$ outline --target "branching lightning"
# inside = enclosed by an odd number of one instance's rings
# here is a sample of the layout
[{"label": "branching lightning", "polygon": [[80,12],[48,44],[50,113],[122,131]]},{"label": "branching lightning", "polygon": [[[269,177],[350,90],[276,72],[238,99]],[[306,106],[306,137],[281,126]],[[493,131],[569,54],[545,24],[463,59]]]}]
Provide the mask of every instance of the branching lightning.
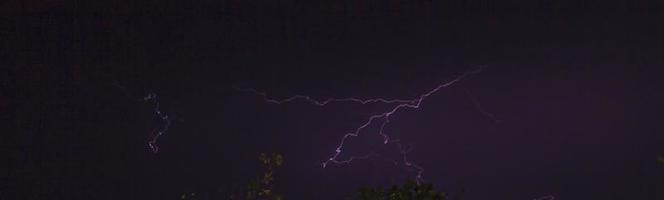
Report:
[{"label": "branching lightning", "polygon": [[398,148],[402,158],[403,165],[416,171],[415,180],[420,184],[422,180],[423,168],[408,159],[407,154],[412,149],[404,145],[397,139],[390,138],[385,132],[385,128],[395,114],[399,111],[406,108],[415,109],[419,109],[424,100],[441,90],[454,84],[471,74],[479,73],[482,69],[482,67],[476,70],[467,71],[457,76],[451,80],[443,83],[424,93],[413,99],[396,99],[374,98],[367,99],[357,98],[330,98],[323,100],[318,100],[306,95],[296,95],[283,99],[270,99],[266,93],[250,88],[234,88],[239,91],[252,93],[262,97],[265,102],[276,104],[282,104],[294,102],[300,100],[316,106],[325,106],[331,103],[342,102],[361,103],[359,104],[382,103],[395,106],[384,112],[372,115],[361,125],[350,132],[345,134],[340,140],[333,154],[320,165],[324,168],[331,164],[346,164],[358,159],[368,159],[372,154],[361,156],[352,156],[346,159],[340,159],[339,157],[347,140],[352,137],[357,137],[366,128],[375,122],[382,120],[378,133],[383,139],[383,144],[393,144]]}]

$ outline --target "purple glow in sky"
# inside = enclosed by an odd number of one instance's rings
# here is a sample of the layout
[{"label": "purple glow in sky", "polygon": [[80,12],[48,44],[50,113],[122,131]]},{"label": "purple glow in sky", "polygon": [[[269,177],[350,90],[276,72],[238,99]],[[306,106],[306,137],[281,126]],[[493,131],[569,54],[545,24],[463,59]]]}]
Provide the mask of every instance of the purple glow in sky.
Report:
[{"label": "purple glow in sky", "polygon": [[[423,181],[423,176],[424,168],[420,166],[408,159],[407,155],[411,148],[406,148],[399,139],[394,139],[385,133],[385,126],[389,123],[391,118],[400,110],[404,108],[419,109],[424,100],[444,88],[451,86],[469,75],[481,72],[484,66],[480,66],[478,69],[466,71],[457,76],[451,80],[442,83],[427,92],[422,94],[415,98],[411,99],[398,99],[372,98],[366,99],[353,97],[341,98],[329,98],[321,101],[313,98],[307,95],[296,95],[283,99],[273,99],[268,97],[267,93],[251,88],[236,88],[236,90],[252,93],[263,97],[264,101],[268,103],[280,104],[289,103],[299,100],[318,106],[324,106],[333,102],[347,102],[364,104],[377,103],[393,104],[394,106],[387,111],[380,113],[371,115],[362,125],[358,127],[352,132],[347,133],[343,135],[333,154],[321,164],[324,169],[329,163],[338,164],[348,164],[357,159],[368,159],[373,153],[363,155],[351,154],[351,156],[345,159],[340,158],[344,145],[349,138],[359,136],[361,132],[375,121],[382,120],[378,133],[383,139],[383,144],[394,144],[398,149],[402,157],[402,163],[403,165],[416,171],[415,179],[418,184]],[[485,115],[490,116],[493,120],[493,115],[483,110],[475,98],[471,98],[481,112]]]},{"label": "purple glow in sky", "polygon": [[[333,1],[280,0],[142,1],[42,1],[10,0],[0,4],[0,47],[0,131],[0,195],[1,199],[172,199],[196,192],[196,199],[227,199],[243,190],[262,170],[256,158],[265,151],[283,154],[285,164],[275,172],[274,191],[288,199],[340,200],[356,194],[358,188],[389,187],[415,179],[448,193],[453,200],[499,199],[522,200],[603,199],[664,199],[664,132],[660,124],[664,80],[660,76],[664,62],[664,4],[660,1],[549,1],[452,1],[351,0]],[[478,64],[491,66],[476,71]]]}]

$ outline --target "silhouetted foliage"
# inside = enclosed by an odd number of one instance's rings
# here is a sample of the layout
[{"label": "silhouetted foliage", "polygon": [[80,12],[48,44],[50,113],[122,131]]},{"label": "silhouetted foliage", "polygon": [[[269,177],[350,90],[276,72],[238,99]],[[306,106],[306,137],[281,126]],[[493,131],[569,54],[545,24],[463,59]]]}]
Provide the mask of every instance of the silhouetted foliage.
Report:
[{"label": "silhouetted foliage", "polygon": [[185,200],[198,200],[197,195],[196,197],[196,193],[191,193],[189,194],[182,194],[180,198],[180,199]]},{"label": "silhouetted foliage", "polygon": [[[217,191],[222,193],[223,199],[240,200],[283,200],[282,196],[274,192],[274,173],[275,169],[282,166],[284,162],[284,159],[282,155],[278,153],[270,153],[272,154],[261,153],[258,158],[260,161],[263,169],[262,173],[257,176],[255,180],[251,181],[247,184],[246,188],[237,190],[232,188],[225,191],[223,190]],[[180,199],[187,200],[210,199],[209,195],[202,195],[206,197],[201,197],[195,193],[185,193],[180,196]]]},{"label": "silhouetted foliage", "polygon": [[[258,158],[263,168],[263,172],[254,180],[249,182],[246,188],[239,191],[233,192],[230,196],[226,196],[227,198],[241,200],[239,199],[250,200],[283,200],[283,196],[275,193],[274,188],[274,184],[275,178],[274,173],[275,169],[282,166],[284,162],[283,156],[278,153],[270,153],[272,154],[261,153]],[[433,184],[419,184],[413,181],[408,181],[400,186],[393,186],[387,189],[381,188],[373,188],[367,187],[359,189],[357,194],[349,199],[368,200],[447,200],[447,193],[434,190]],[[180,199],[185,200],[197,200],[201,198],[194,193],[181,194]]]},{"label": "silhouetted foliage", "polygon": [[283,165],[284,160],[282,155],[278,153],[273,153],[269,156],[264,153],[260,153],[259,159],[263,165],[264,171],[262,175],[258,180],[250,182],[248,186],[246,195],[244,199],[251,200],[281,200],[284,198],[280,195],[274,193],[274,169]]},{"label": "silhouetted foliage", "polygon": [[412,181],[408,181],[408,182],[401,186],[393,186],[389,189],[373,188],[363,188],[359,190],[359,194],[357,198],[361,200],[446,200],[447,198],[446,193],[434,190],[431,184],[418,184]]}]

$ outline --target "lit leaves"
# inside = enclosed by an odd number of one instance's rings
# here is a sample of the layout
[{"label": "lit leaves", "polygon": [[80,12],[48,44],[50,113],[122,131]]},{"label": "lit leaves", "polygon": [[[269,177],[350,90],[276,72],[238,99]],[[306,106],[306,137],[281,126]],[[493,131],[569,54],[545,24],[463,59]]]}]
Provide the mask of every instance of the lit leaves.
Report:
[{"label": "lit leaves", "polygon": [[256,199],[264,199],[283,200],[283,197],[273,193],[274,169],[283,165],[284,159],[282,155],[278,153],[267,154],[262,152],[259,156],[259,160],[264,168],[264,171],[262,175],[257,181],[251,182],[248,188],[247,199],[253,200]]},{"label": "lit leaves", "polygon": [[269,156],[265,153],[261,153],[259,156],[259,160],[261,161],[263,165],[268,167],[275,166],[279,167],[279,166],[283,165],[284,159],[282,155],[278,153],[273,153]]}]

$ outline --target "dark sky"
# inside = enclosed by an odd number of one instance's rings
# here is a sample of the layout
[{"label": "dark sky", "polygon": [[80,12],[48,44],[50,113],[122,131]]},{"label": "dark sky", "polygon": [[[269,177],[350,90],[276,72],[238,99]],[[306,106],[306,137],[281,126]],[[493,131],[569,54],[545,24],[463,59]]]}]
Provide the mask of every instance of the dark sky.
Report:
[{"label": "dark sky", "polygon": [[[351,141],[343,157],[375,150],[386,156],[322,169],[319,164],[330,156],[342,135],[356,128],[369,116],[391,107],[378,104],[363,106],[344,102],[319,108],[306,103],[266,104],[261,97],[233,90],[233,86],[250,87],[265,91],[274,99],[305,93],[320,99],[331,97],[369,97],[414,98],[464,71],[486,66],[483,70],[429,97],[419,110],[405,110],[394,117],[385,132],[414,147],[408,158],[424,168],[424,179],[458,199],[531,199],[552,194],[557,199],[664,199],[664,165],[656,161],[664,152],[660,104],[662,97],[660,67],[664,66],[664,14],[662,1],[547,0],[494,2],[485,0],[453,1],[345,0],[323,1],[288,0],[274,1],[246,0],[171,1],[157,0],[126,1],[11,0],[0,3],[0,153],[0,199],[174,199],[185,193],[195,192],[204,199],[221,199],[231,191],[242,187],[260,173],[259,152],[282,152],[287,163],[277,171],[276,189],[290,199],[341,199],[360,187],[400,184],[415,174],[389,162],[396,149],[381,144],[375,126]],[[171,127],[159,140],[161,151],[154,155],[147,147],[150,131],[163,124],[153,116],[152,105],[138,100],[151,92],[158,94],[162,110],[175,119]],[[499,124],[483,114],[483,110],[496,116]]]}]

